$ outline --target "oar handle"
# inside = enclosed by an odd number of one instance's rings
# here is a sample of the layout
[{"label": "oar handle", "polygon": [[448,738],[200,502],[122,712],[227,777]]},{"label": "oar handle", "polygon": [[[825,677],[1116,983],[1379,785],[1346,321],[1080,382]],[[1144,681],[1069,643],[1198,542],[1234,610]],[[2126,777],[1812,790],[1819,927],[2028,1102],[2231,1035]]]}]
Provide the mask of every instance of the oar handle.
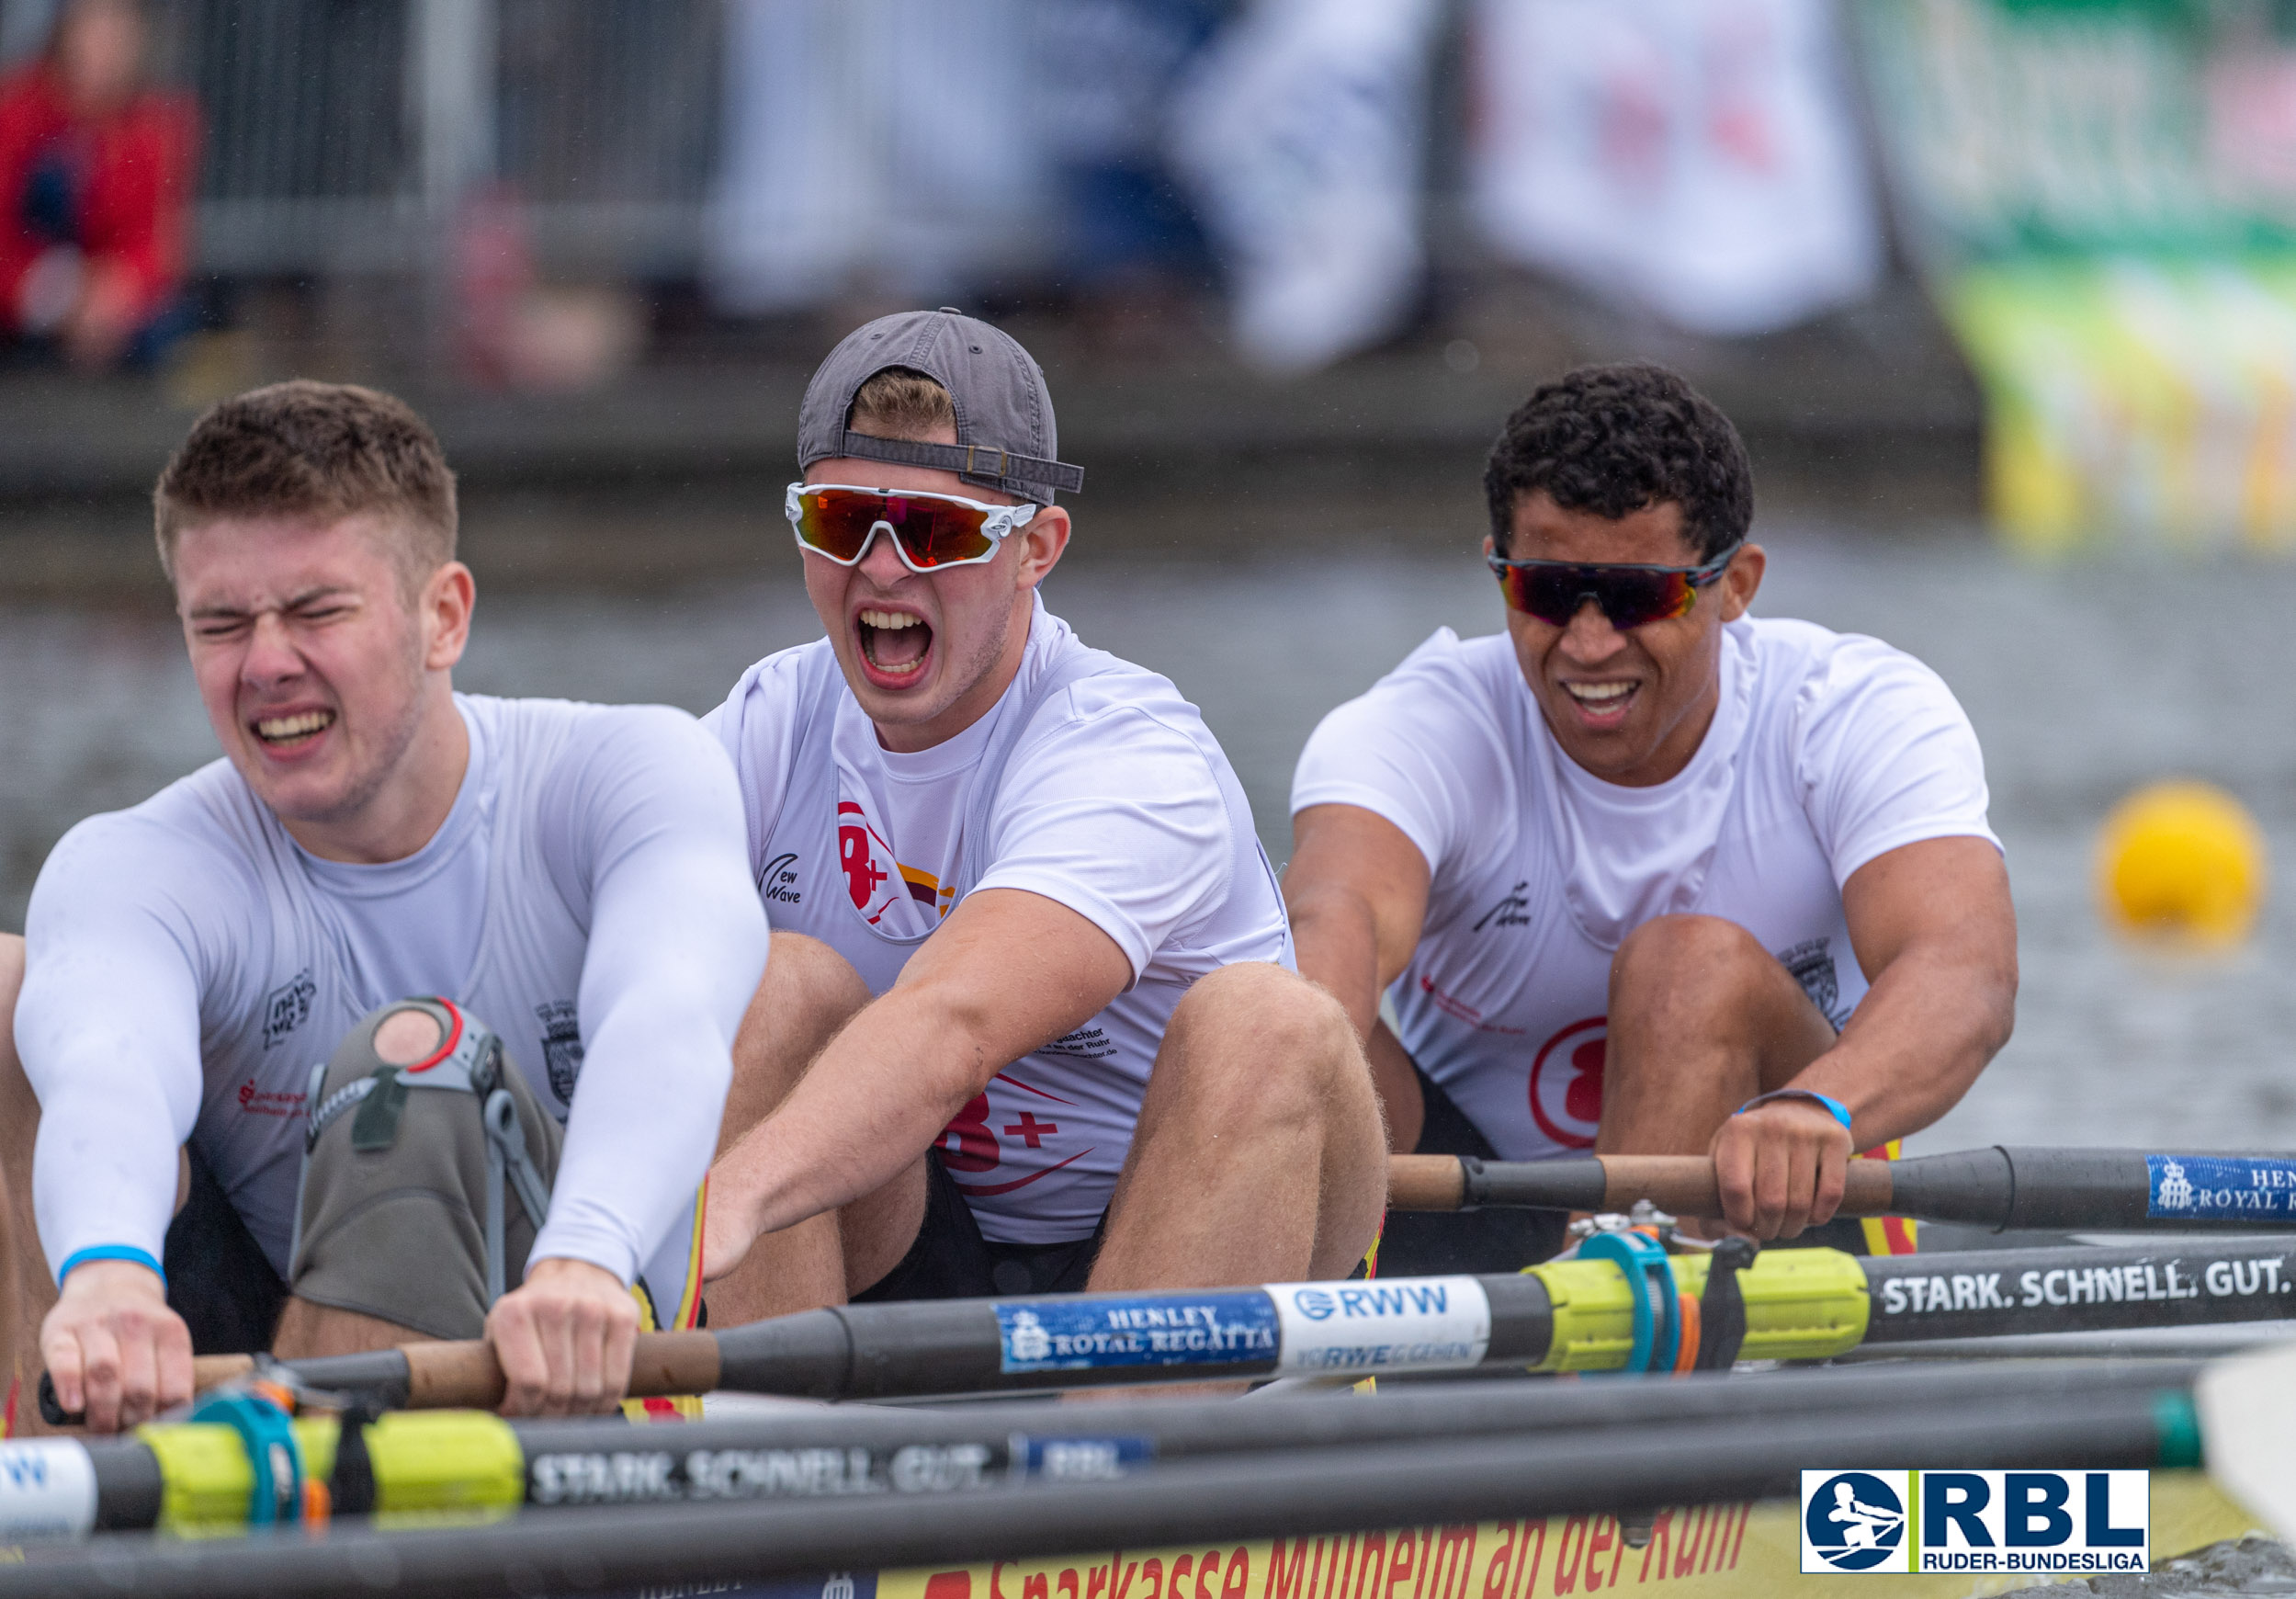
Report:
[{"label": "oar handle", "polygon": [[[1563,1161],[1521,1162],[1472,1162],[1453,1155],[1391,1155],[1389,1165],[1389,1205],[1396,1210],[1453,1211],[1474,1205],[1626,1212],[1637,1199],[1647,1198],[1660,1209],[1677,1216],[1715,1218],[1724,1214],[1710,1157],[1621,1155]],[[1892,1208],[1893,1182],[1888,1162],[1853,1161],[1849,1163],[1839,1215],[1862,1216],[1886,1214]]]},{"label": "oar handle", "polygon": [[[1646,1197],[1661,1210],[1679,1216],[1719,1219],[1724,1213],[1712,1160],[1702,1156],[1653,1156],[1618,1155],[1600,1157],[1605,1172],[1605,1208],[1621,1212],[1629,1209],[1636,1199]],[[1891,1208],[1894,1185],[1888,1162],[1852,1160],[1848,1162],[1844,1175],[1844,1194],[1837,1214],[1856,1217],[1887,1214]]]},{"label": "oar handle", "polygon": [[1442,1155],[1396,1154],[1389,1157],[1388,1202],[1390,1209],[1404,1211],[1456,1211],[1464,1203],[1465,1170],[1457,1157]]},{"label": "oar handle", "polygon": [[[194,1364],[194,1392],[203,1392],[238,1378],[253,1369],[252,1357],[242,1354],[195,1357]],[[51,1426],[80,1425],[85,1420],[83,1412],[63,1411],[57,1395],[51,1374],[43,1369],[37,1389],[37,1402],[41,1420]]]},{"label": "oar handle", "polygon": [[[492,1409],[501,1405],[505,1390],[505,1379],[491,1346],[483,1341],[456,1342],[435,1341],[401,1345],[407,1367],[407,1407],[418,1409],[459,1408]],[[719,1357],[718,1341],[709,1332],[641,1332],[637,1339],[628,1395],[638,1398],[707,1392],[718,1385]]]},{"label": "oar handle", "polygon": [[[405,1398],[392,1397],[392,1402],[413,1408],[495,1408],[503,1399],[505,1381],[490,1345],[481,1341],[430,1341],[399,1346],[404,1360]],[[713,1333],[697,1332],[640,1333],[636,1342],[628,1396],[638,1398],[707,1392],[718,1385],[720,1370],[718,1344]],[[194,1393],[203,1393],[247,1376],[254,1368],[253,1357],[243,1354],[196,1357],[194,1364]],[[42,1372],[37,1393],[42,1420],[55,1426],[81,1424],[84,1415],[62,1411],[50,1373]],[[319,1388],[326,1388],[344,1357],[324,1357],[310,1362],[285,1361],[288,1371]]]}]

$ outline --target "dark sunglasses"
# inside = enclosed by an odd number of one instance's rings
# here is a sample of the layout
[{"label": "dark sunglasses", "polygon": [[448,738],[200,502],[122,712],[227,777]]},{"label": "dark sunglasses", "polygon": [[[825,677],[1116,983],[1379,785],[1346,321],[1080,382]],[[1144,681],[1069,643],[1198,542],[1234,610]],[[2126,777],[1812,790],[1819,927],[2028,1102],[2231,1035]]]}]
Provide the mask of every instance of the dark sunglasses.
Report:
[{"label": "dark sunglasses", "polygon": [[1692,607],[1698,590],[1714,583],[1728,566],[1739,547],[1736,546],[1703,565],[1686,568],[1637,564],[1589,564],[1547,561],[1515,561],[1495,556],[1487,557],[1510,607],[1557,627],[1567,627],[1582,605],[1590,598],[1614,628],[1622,631],[1685,615]]}]

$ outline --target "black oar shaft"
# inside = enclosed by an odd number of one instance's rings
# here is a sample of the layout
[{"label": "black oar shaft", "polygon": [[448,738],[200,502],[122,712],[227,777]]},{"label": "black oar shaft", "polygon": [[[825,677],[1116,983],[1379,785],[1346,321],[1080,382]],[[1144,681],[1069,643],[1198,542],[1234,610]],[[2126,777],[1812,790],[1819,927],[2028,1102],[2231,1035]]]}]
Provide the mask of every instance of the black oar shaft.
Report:
[{"label": "black oar shaft", "polygon": [[525,1517],[492,1526],[389,1532],[343,1525],[320,1541],[291,1535],[239,1540],[173,1540],[133,1534],[74,1549],[28,1548],[23,1563],[0,1567],[0,1596],[141,1594],[148,1599],[273,1599],[323,1591],[470,1596],[769,1578],[811,1571],[1020,1558],[1081,1549],[1276,1536],[1753,1498],[1785,1491],[1808,1462],[1861,1457],[1885,1439],[1890,1456],[1936,1468],[2114,1468],[2189,1463],[2164,1457],[2164,1427],[2155,1397],[2128,1391],[2085,1403],[1997,1401],[1977,1408],[1850,1410],[1824,1415],[1608,1430],[1599,1435],[1424,1442],[1255,1455],[1170,1468],[1116,1482],[1024,1487],[996,1494],[923,1498],[873,1496],[746,1506],[738,1514],[706,1505],[595,1508],[578,1517]]},{"label": "black oar shaft", "polygon": [[[1239,1405],[1227,1401],[1138,1401],[1076,1407],[1003,1401],[949,1411],[843,1406],[716,1418],[668,1427],[634,1426],[619,1418],[509,1423],[523,1461],[528,1504],[586,1505],[689,1498],[756,1500],[875,1492],[934,1493],[995,1486],[1014,1477],[1096,1469],[1101,1461],[1172,1461],[1247,1451],[1360,1446],[1422,1438],[1594,1433],[1608,1429],[1862,1410],[1914,1411],[2007,1401],[2084,1403],[2102,1393],[2187,1394],[2197,1364],[2091,1360],[2038,1366],[1802,1371],[1733,1378],[1711,1373],[1662,1383],[1477,1382],[1470,1387],[1395,1389],[1370,1403],[1337,1399]],[[97,1487],[94,1531],[131,1530],[155,1526],[165,1488],[158,1457],[140,1437],[0,1444],[0,1465],[54,1450],[84,1450]],[[452,1480],[459,1463],[434,1457],[422,1466],[425,1481]],[[0,1497],[0,1543],[31,1529],[11,1526]],[[1089,1446],[1059,1457],[1040,1446],[1053,1442]],[[379,1486],[386,1499],[398,1488],[386,1471]],[[472,1460],[460,1468],[483,1475],[490,1462]]]},{"label": "black oar shaft", "polygon": [[[697,1356],[685,1390],[711,1388],[845,1401],[1259,1377],[1299,1370],[1301,1322],[1283,1322],[1266,1289],[1226,1289],[1027,1299],[928,1301],[842,1307],[775,1319],[712,1334],[676,1334]],[[2296,1314],[2296,1259],[2264,1238],[2125,1250],[2071,1245],[2050,1250],[1864,1258],[1866,1343],[2267,1321]],[[1548,1360],[1557,1316],[1542,1273],[1328,1286],[1333,1327],[1346,1326],[1345,1295],[1380,1296],[1403,1340],[1367,1370],[1399,1372],[1470,1365],[1527,1367]],[[499,1376],[460,1394],[425,1372],[493,1369],[484,1345],[437,1345],[289,1366],[311,1386],[359,1389],[368,1377],[405,1382],[410,1404],[491,1405],[500,1396]],[[1487,1307],[1487,1334],[1477,1357],[1428,1358],[1407,1329],[1429,1324],[1396,1308],[1444,1284]],[[1836,1353],[1853,1344],[1858,1314],[1855,1276],[1832,1314],[1844,1337]],[[1551,1268],[1577,1274],[1618,1269],[1591,1260]],[[659,1371],[633,1389],[663,1392]],[[1573,1327],[1586,1333],[1584,1311],[1572,1310]],[[1171,1331],[1139,1330],[1159,1319]],[[1044,1347],[1023,1349],[1033,1332]]]},{"label": "black oar shaft", "polygon": [[2260,1238],[2128,1247],[2079,1246],[1867,1258],[1863,1263],[1871,1297],[1865,1346],[1972,1337],[2208,1325],[2296,1319],[2296,1249]]},{"label": "black oar shaft", "polygon": [[[2129,1150],[1996,1147],[1894,1161],[1851,1162],[1840,1214],[1854,1216],[1900,1215],[2005,1230],[2276,1230],[2296,1228],[2296,1154],[2162,1153]],[[1566,1161],[1483,1162],[1466,1156],[1392,1156],[1390,1205],[1408,1211],[1510,1208],[1623,1212],[1643,1198],[1677,1216],[1716,1217],[1723,1213],[1712,1163],[1705,1157],[1620,1155]]]}]

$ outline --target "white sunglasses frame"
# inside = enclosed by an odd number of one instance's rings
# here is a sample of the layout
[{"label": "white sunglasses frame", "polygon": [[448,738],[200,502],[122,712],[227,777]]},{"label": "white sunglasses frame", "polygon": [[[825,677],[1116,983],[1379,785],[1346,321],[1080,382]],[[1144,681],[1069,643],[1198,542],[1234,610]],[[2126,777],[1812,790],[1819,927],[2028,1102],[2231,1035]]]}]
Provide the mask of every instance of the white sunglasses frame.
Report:
[{"label": "white sunglasses frame", "polygon": [[[910,573],[925,576],[962,566],[993,561],[1008,534],[1028,524],[1039,507],[1030,501],[1014,505],[992,505],[959,495],[839,483],[807,483],[800,482],[786,485],[785,511],[800,550],[844,568],[855,567],[866,558],[880,530],[890,538],[898,559]],[[987,514],[982,532],[992,540],[990,549],[980,555],[920,567],[910,559],[889,523],[882,519],[874,524],[856,556],[844,561],[806,542],[799,529],[802,496],[807,493],[829,490],[953,503]]]}]

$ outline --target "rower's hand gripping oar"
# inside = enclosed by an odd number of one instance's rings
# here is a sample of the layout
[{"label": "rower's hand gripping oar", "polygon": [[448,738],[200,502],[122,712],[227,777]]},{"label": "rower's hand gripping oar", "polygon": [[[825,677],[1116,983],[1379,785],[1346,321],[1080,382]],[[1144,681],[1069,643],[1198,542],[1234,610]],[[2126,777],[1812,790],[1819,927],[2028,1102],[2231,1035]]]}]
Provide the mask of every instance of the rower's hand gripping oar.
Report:
[{"label": "rower's hand gripping oar", "polygon": [[[1895,1215],[2007,1230],[2180,1230],[2222,1227],[2253,1230],[2296,1229],[2296,1153],[2167,1153],[2131,1150],[1996,1147],[1892,1161],[1857,1160],[1848,1162],[1840,1216]],[[1609,1155],[1584,1159],[1514,1162],[1442,1155],[1390,1156],[1390,1206],[1399,1210],[1459,1210],[1489,1207],[1625,1212],[1641,1198],[1675,1216],[1715,1218],[1724,1215],[1712,1160],[1702,1156]]]},{"label": "rower's hand gripping oar", "polygon": [[[481,1341],[417,1343],[369,1353],[295,1360],[288,1366],[298,1382],[309,1388],[368,1397],[385,1409],[496,1408],[505,1393],[505,1380],[491,1345]],[[719,1386],[720,1360],[717,1336],[706,1332],[645,1332],[637,1337],[628,1396],[637,1398],[700,1393]],[[194,1390],[200,1394],[248,1376],[255,1366],[251,1355],[232,1355],[197,1357],[194,1362]],[[51,1425],[79,1424],[84,1416],[62,1411],[50,1373],[42,1372],[38,1395],[41,1417]]]}]

